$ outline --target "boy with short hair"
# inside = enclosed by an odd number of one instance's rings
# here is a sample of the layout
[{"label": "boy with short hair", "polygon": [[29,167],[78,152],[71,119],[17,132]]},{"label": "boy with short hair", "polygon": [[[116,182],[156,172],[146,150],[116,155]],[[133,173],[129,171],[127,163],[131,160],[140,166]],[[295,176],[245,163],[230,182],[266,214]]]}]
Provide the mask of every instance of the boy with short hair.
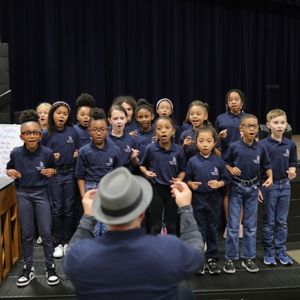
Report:
[{"label": "boy with short hair", "polygon": [[258,121],[256,116],[248,114],[241,118],[240,125],[240,130],[242,134],[242,138],[230,145],[224,157],[226,167],[232,176],[232,180],[230,186],[227,228],[227,236],[226,243],[224,272],[231,274],[236,272],[234,261],[239,260],[239,228],[241,207],[243,207],[244,213],[243,221],[244,227],[243,237],[240,256],[242,260],[242,266],[249,272],[255,273],[260,270],[253,260],[256,258],[256,242],[257,220],[257,214],[259,190],[259,177],[261,173],[266,173],[267,178],[261,186],[268,187],[272,185],[272,172],[270,160],[266,148],[260,143],[256,141],[256,137],[258,130]]},{"label": "boy with short hair", "polygon": [[53,151],[49,148],[41,145],[42,130],[38,120],[38,116],[34,110],[24,110],[20,116],[21,130],[20,137],[24,143],[24,145],[13,149],[10,154],[10,159],[7,164],[6,173],[10,178],[14,179],[18,201],[19,216],[21,229],[22,247],[22,252],[24,263],[22,272],[18,278],[16,283],[18,287],[26,287],[35,277],[35,270],[33,266],[33,252],[34,222],[36,217],[39,232],[43,241],[43,247],[45,259],[45,271],[48,285],[57,285],[60,281],[55,269],[55,262],[53,256],[54,247],[51,232],[51,224],[52,226],[50,203],[48,195],[48,178],[56,174],[56,165]]},{"label": "boy with short hair", "polygon": [[271,160],[273,175],[273,186],[267,189],[262,189],[263,195],[264,217],[263,226],[263,230],[264,262],[265,265],[276,265],[276,258],[284,265],[292,265],[293,261],[286,253],[286,245],[288,229],[287,226],[287,220],[289,209],[290,198],[291,192],[290,181],[296,177],[297,155],[297,151],[296,144],[288,138],[284,137],[284,133],[287,127],[287,119],[286,114],[283,110],[277,109],[273,109],[267,115],[267,126],[271,131],[269,136],[260,142],[265,145]]}]

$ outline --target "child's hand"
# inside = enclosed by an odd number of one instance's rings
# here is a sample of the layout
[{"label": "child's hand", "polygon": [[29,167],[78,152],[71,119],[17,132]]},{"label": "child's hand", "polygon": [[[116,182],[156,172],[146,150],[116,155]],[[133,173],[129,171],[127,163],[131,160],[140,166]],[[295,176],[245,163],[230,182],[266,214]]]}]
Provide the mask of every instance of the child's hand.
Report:
[{"label": "child's hand", "polygon": [[14,169],[7,169],[6,173],[7,175],[8,176],[13,179],[21,178],[21,173]]},{"label": "child's hand", "polygon": [[149,179],[155,178],[157,176],[155,172],[150,171],[146,170],[148,171],[145,171],[144,175]]},{"label": "child's hand", "polygon": [[187,183],[189,187],[193,190],[194,190],[198,189],[201,184],[202,186],[202,182],[193,182],[191,181]]},{"label": "child's hand", "polygon": [[194,144],[194,142],[191,136],[188,136],[184,139],[183,146],[188,146]]},{"label": "child's hand", "polygon": [[60,153],[56,152],[58,153],[54,153],[54,157],[56,161],[60,158]]},{"label": "child's hand", "polygon": [[272,177],[268,177],[264,183],[263,182],[262,186],[267,188],[271,186],[272,186],[273,182],[273,181]]},{"label": "child's hand", "polygon": [[207,181],[209,182],[207,183],[209,187],[213,189],[217,189],[221,187],[219,181],[215,180],[209,180],[211,181]]},{"label": "child's hand", "polygon": [[241,174],[241,170],[239,168],[235,167],[228,167],[228,171],[232,174],[230,175],[236,176],[240,176]]},{"label": "child's hand", "polygon": [[133,158],[131,159],[138,158],[139,154],[139,150],[137,149],[132,148],[131,151],[131,158]]},{"label": "child's hand", "polygon": [[171,183],[180,182],[182,182],[181,178],[175,177],[177,178],[173,177],[172,178]]},{"label": "child's hand", "polygon": [[130,132],[129,131],[129,135],[133,137],[136,137],[138,133],[137,130],[135,130]]},{"label": "child's hand", "polygon": [[288,178],[289,180],[293,180],[296,176],[296,168],[290,168],[287,170]]},{"label": "child's hand", "polygon": [[49,178],[50,177],[56,174],[56,170],[53,168],[45,168],[41,170],[41,174],[42,174],[47,177]]},{"label": "child's hand", "polygon": [[77,159],[78,155],[78,150],[76,149],[73,154],[73,158],[76,159]]},{"label": "child's hand", "polygon": [[263,203],[263,195],[260,189],[258,192],[258,201],[259,203]]},{"label": "child's hand", "polygon": [[221,139],[225,139],[227,136],[227,129],[225,129],[219,132],[219,138]]}]

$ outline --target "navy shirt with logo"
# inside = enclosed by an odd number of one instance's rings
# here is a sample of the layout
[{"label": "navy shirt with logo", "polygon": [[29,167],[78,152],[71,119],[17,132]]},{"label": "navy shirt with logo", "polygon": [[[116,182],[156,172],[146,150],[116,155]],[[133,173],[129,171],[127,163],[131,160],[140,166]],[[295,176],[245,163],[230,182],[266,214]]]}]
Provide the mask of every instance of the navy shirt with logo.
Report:
[{"label": "navy shirt with logo", "polygon": [[121,155],[121,150],[113,142],[107,139],[103,148],[97,148],[93,142],[90,143],[80,148],[75,171],[75,177],[82,179],[88,182],[98,182],[105,175],[114,169],[121,166],[122,164],[120,159]]},{"label": "navy shirt with logo", "polygon": [[82,127],[78,122],[75,126],[74,124],[74,129],[78,132],[80,140],[79,141],[79,148],[87,144],[91,141],[91,138],[88,131],[87,127]]},{"label": "navy shirt with logo", "polygon": [[236,141],[240,139],[241,138],[240,129],[239,127],[241,118],[245,115],[244,111],[237,115],[231,113],[227,111],[227,112],[224,113],[218,116],[215,122],[215,128],[218,133],[223,130],[227,128],[227,134],[226,138],[222,139],[220,139],[220,143],[222,155],[223,157],[231,143]]},{"label": "navy shirt with logo", "polygon": [[260,141],[266,148],[270,157],[271,162],[272,166],[273,176],[273,180],[279,180],[288,178],[287,170],[291,167],[297,167],[297,151],[296,144],[291,140],[285,137],[284,136],[281,142],[274,140],[270,135],[268,137]]},{"label": "navy shirt with logo", "polygon": [[114,144],[120,148],[121,152],[120,160],[122,165],[126,167],[127,168],[131,168],[132,164],[131,155],[131,148],[135,149],[140,150],[141,146],[141,141],[139,137],[135,137],[135,138],[124,132],[124,134],[120,137],[115,136],[110,133],[109,138]]},{"label": "navy shirt with logo", "polygon": [[180,173],[185,171],[186,164],[186,160],[183,149],[180,145],[173,143],[171,144],[171,148],[168,150],[162,148],[158,142],[154,142],[156,143],[149,144],[146,148],[143,156],[140,163],[141,165],[146,167],[147,170],[155,172],[157,176],[153,178],[152,183],[157,184],[166,185],[170,185],[170,180],[174,177],[176,178]]},{"label": "navy shirt with logo", "polygon": [[74,157],[74,152],[79,149],[79,136],[77,130],[70,126],[65,126],[63,130],[56,130],[55,133],[51,134],[47,131],[44,132],[42,139],[42,144],[52,149],[54,153],[60,153],[60,156],[56,163],[58,166],[69,165],[74,165],[76,161]]},{"label": "navy shirt with logo", "polygon": [[17,147],[12,150],[10,154],[10,160],[7,164],[7,169],[14,169],[21,173],[21,178],[15,179],[15,185],[18,187],[24,187],[28,188],[35,187],[43,187],[47,186],[48,182],[48,178],[41,173],[42,170],[46,168],[56,168],[53,151],[51,149],[40,144],[35,152],[30,151],[24,146]]},{"label": "navy shirt with logo", "polygon": [[239,168],[241,171],[241,175],[237,177],[244,180],[251,180],[258,177],[272,167],[268,153],[264,145],[259,142],[254,141],[251,146],[247,144],[241,139],[229,145],[228,151],[225,154],[224,159],[225,163],[233,167],[233,166]]},{"label": "navy shirt with logo", "polygon": [[217,190],[209,187],[207,183],[211,180],[224,181],[225,184],[229,182],[229,178],[230,178],[225,166],[225,162],[219,157],[212,153],[212,154],[207,157],[203,157],[200,153],[190,158],[187,163],[185,180],[186,182],[191,181],[201,182],[198,188],[195,192],[205,193],[209,192],[213,192]]}]

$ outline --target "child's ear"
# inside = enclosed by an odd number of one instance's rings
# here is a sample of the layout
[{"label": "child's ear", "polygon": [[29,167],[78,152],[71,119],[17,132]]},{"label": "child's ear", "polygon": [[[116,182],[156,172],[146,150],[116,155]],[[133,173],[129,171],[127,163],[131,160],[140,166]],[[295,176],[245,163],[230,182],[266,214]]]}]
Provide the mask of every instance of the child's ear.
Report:
[{"label": "child's ear", "polygon": [[111,123],[111,118],[107,118],[107,119],[109,123],[110,125]]},{"label": "child's ear", "polygon": [[243,132],[243,126],[241,125],[239,126],[240,132]]},{"label": "child's ear", "polygon": [[22,141],[24,141],[23,135],[21,133],[19,136]]},{"label": "child's ear", "polygon": [[151,120],[155,119],[154,118],[154,114],[151,115]]},{"label": "child's ear", "polygon": [[270,128],[270,124],[271,123],[267,122],[266,125],[269,130]]}]

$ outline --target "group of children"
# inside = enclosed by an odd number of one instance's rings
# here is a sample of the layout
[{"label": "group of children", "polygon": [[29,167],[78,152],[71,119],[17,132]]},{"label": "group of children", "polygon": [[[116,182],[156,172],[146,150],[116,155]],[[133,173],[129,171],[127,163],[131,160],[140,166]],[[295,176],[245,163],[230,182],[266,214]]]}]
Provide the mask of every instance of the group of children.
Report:
[{"label": "group of children", "polygon": [[[218,274],[222,271],[218,265],[218,234],[222,211],[223,198],[227,225],[224,273],[235,273],[236,261],[241,257],[243,267],[251,273],[260,270],[255,262],[258,200],[263,201],[264,209],[263,239],[264,253],[263,261],[267,265],[275,265],[277,260],[286,266],[294,263],[286,253],[287,221],[290,197],[290,182],[296,175],[297,156],[296,145],[283,135],[287,126],[287,118],[284,111],[277,109],[270,111],[267,116],[267,125],[270,130],[270,137],[257,142],[259,124],[256,116],[244,112],[245,97],[242,91],[233,88],[226,95],[226,112],[217,117],[214,128],[208,120],[208,105],[198,99],[190,103],[185,124],[181,127],[174,123],[172,101],[166,98],[160,99],[155,108],[144,99],[137,101],[128,96],[117,97],[106,115],[102,109],[95,107],[95,100],[89,94],[82,94],[77,100],[77,124],[73,127],[70,107],[66,102],[60,101],[51,104],[44,103],[37,107],[36,113],[32,110],[24,111],[21,117],[21,135],[24,145],[13,150],[7,166],[7,175],[15,180],[19,206],[24,266],[23,271],[17,281],[17,286],[26,286],[35,277],[32,257],[34,233],[34,218],[44,247],[47,282],[51,285],[57,284],[59,279],[55,271],[54,258],[63,257],[68,243],[81,215],[80,199],[86,191],[96,188],[103,175],[120,166],[126,166],[132,173],[147,177],[153,187],[153,199],[147,212],[144,225],[149,234],[178,234],[177,206],[170,192],[170,184],[176,180],[186,181],[193,193],[193,203],[194,214],[206,246],[206,266],[198,272],[203,275],[206,268],[210,274]],[[94,232],[95,237],[104,233],[107,229],[105,224],[97,223]],[[244,237],[239,251],[240,227]]]}]

